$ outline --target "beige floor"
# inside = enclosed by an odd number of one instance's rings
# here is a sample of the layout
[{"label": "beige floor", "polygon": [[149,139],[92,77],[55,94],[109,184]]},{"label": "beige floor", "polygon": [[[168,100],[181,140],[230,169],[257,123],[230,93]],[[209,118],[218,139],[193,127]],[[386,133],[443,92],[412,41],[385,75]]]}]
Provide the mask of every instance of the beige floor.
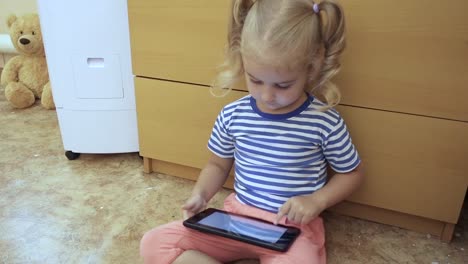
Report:
[{"label": "beige floor", "polygon": [[[5,100],[4,91],[0,89],[0,263],[141,263],[138,253],[139,240],[145,231],[155,226],[180,218],[180,207],[189,193],[193,182],[158,174],[147,175],[142,172],[142,161],[137,154],[101,155],[82,155],[78,160],[70,161],[65,158],[55,111],[43,110],[39,104],[25,110],[13,110]],[[452,243],[447,244],[427,235],[404,230],[398,228],[328,213],[324,215],[327,231],[328,263],[468,263],[468,210],[464,209],[460,223],[456,228],[456,235]],[[215,197],[212,206],[219,206],[228,191],[224,190]]]}]

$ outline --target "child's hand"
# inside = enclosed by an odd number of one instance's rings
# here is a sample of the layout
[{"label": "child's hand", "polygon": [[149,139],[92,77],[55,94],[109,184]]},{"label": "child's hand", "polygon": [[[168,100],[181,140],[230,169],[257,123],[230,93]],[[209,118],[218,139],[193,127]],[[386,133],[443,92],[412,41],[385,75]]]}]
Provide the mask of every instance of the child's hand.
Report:
[{"label": "child's hand", "polygon": [[186,202],[182,208],[183,210],[183,216],[184,220],[205,209],[207,205],[207,203],[205,199],[200,195],[199,194],[195,194],[190,197]]},{"label": "child's hand", "polygon": [[316,218],[322,211],[326,209],[325,203],[317,199],[317,195],[312,194],[307,196],[299,196],[293,197],[287,200],[280,209],[275,220],[274,224],[278,224],[278,223],[283,216],[287,216],[288,220],[296,224],[306,225],[312,220]]}]

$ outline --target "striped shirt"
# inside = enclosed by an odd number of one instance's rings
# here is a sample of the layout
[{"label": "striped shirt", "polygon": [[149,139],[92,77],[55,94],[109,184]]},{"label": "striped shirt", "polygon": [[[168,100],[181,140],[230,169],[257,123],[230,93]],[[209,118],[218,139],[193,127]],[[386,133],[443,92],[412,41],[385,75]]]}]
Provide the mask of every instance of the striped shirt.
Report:
[{"label": "striped shirt", "polygon": [[234,186],[239,202],[276,213],[286,200],[294,196],[310,194],[324,186],[327,180],[327,164],[331,166],[334,171],[341,173],[349,172],[356,168],[360,162],[359,156],[352,142],[344,121],[336,110],[332,109],[322,112],[316,110],[324,104],[312,96],[294,111],[284,114],[270,114],[262,112],[257,107],[255,99],[248,95],[224,107],[218,116],[208,143],[208,148],[216,155],[223,158],[235,158],[235,181]]}]

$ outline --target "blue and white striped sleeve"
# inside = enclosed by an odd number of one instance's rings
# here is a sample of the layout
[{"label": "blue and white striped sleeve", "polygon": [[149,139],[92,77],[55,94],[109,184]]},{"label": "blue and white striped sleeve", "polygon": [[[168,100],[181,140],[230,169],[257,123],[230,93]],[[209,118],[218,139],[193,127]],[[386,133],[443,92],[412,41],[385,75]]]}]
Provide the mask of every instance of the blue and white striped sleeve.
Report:
[{"label": "blue and white striped sleeve", "polygon": [[214,125],[210,138],[208,142],[208,149],[218,156],[222,158],[230,158],[234,157],[234,144],[232,135],[228,131],[224,116],[224,108],[218,116]]},{"label": "blue and white striped sleeve", "polygon": [[359,164],[361,160],[360,159],[357,150],[352,142],[351,138],[344,121],[340,116],[338,121],[334,128],[327,136],[323,145],[323,152],[328,162],[334,171],[338,173],[345,173],[350,172],[356,168]]}]

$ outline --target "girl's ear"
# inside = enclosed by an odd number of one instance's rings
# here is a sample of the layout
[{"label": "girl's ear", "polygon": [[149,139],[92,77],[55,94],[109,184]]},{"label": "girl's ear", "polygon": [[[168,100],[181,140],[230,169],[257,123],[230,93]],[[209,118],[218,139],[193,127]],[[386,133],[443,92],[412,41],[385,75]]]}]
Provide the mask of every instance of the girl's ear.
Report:
[{"label": "girl's ear", "polygon": [[325,56],[325,49],[326,48],[322,47],[317,50],[317,51],[308,67],[309,82],[310,81],[317,81],[319,77],[323,67]]},{"label": "girl's ear", "polygon": [[315,55],[308,67],[308,69],[309,81],[316,81],[322,70],[323,64],[324,59],[323,52],[319,52],[319,53]]}]

